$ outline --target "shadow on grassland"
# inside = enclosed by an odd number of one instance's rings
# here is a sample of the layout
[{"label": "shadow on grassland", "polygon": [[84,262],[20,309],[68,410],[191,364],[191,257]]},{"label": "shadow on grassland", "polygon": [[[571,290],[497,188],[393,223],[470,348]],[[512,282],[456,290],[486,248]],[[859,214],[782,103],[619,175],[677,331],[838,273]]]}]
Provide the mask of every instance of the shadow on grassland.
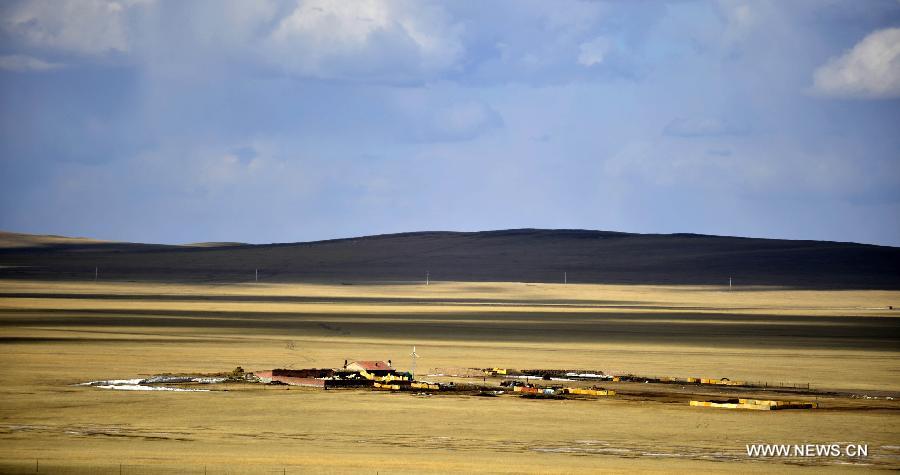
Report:
[{"label": "shadow on grassland", "polygon": [[36,310],[5,310],[0,313],[0,329],[37,327],[54,329],[153,328],[232,331],[263,335],[282,333],[286,336],[344,337],[407,340],[485,341],[527,343],[623,343],[699,345],[712,348],[800,348],[877,350],[894,351],[900,346],[900,317],[822,317],[771,315],[738,315],[723,313],[673,313],[663,312],[618,314],[606,313],[478,312],[455,312],[391,315],[367,313],[343,314],[197,311],[103,310],[77,311],[58,309]]}]

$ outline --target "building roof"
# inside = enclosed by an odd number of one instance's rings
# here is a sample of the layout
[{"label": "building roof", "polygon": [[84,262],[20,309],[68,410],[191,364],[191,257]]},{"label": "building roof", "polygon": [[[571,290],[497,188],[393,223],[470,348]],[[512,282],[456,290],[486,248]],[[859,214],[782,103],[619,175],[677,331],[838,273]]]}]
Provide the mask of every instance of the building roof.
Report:
[{"label": "building roof", "polygon": [[387,362],[381,361],[354,361],[351,365],[356,365],[368,371],[377,371],[394,370]]}]

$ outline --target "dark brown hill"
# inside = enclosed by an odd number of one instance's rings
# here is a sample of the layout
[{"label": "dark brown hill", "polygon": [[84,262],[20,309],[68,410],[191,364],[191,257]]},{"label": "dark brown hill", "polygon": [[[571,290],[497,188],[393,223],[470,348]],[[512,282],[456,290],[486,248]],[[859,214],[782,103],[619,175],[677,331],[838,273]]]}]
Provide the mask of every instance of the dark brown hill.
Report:
[{"label": "dark brown hill", "polygon": [[262,245],[230,244],[199,246],[178,246],[82,241],[41,242],[39,246],[23,247],[21,234],[16,247],[0,248],[0,278],[92,279],[97,265],[103,280],[240,282],[253,280],[256,267],[263,282],[334,282],[423,281],[427,270],[433,280],[482,281],[562,282],[564,271],[570,283],[725,284],[732,276],[736,285],[773,285],[803,288],[845,288],[900,289],[900,248],[837,242],[763,239],[684,234],[635,234],[599,231],[521,229],[479,232],[415,232],[303,243]]}]

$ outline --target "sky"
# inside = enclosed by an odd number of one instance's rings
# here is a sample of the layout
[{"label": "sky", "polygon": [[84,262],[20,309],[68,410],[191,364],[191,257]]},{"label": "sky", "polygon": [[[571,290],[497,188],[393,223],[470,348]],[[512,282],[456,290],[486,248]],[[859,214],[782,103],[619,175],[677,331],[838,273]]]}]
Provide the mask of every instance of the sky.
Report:
[{"label": "sky", "polygon": [[11,0],[0,3],[0,230],[142,242],[179,243],[209,241],[290,242],[408,231],[524,228],[579,228],[648,233],[690,233],[844,241],[900,246],[900,4],[897,0],[685,1],[297,1]]}]

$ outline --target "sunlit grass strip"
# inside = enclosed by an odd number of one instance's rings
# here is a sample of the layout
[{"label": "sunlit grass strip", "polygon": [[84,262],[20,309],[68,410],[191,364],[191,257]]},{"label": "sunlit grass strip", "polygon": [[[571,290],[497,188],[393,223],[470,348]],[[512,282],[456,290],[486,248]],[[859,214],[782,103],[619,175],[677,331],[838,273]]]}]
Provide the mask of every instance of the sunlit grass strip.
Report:
[{"label": "sunlit grass strip", "polygon": [[814,402],[792,401],[761,400],[753,399],[730,399],[719,401],[690,401],[690,406],[695,407],[705,407],[727,409],[766,410],[799,409],[813,409],[818,407],[818,404]]}]

